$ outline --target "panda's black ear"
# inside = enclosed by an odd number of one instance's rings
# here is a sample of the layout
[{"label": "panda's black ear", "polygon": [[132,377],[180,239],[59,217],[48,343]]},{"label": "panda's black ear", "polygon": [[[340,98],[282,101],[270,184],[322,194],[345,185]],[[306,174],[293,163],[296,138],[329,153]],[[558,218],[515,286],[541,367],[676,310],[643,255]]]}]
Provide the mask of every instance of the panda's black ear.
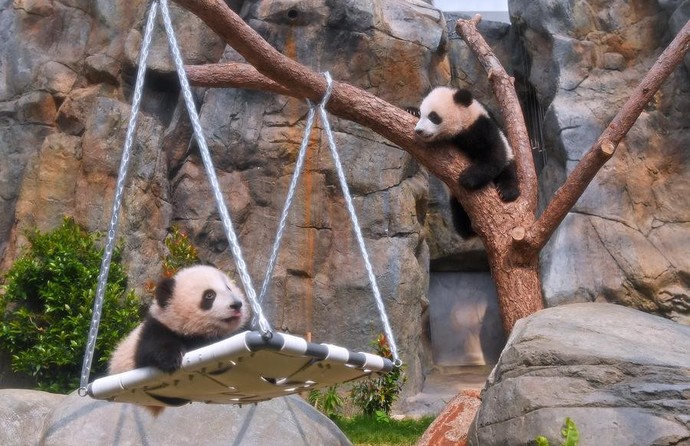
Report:
[{"label": "panda's black ear", "polygon": [[157,283],[155,291],[155,298],[157,302],[160,307],[166,307],[173,295],[175,283],[175,278],[163,278]]},{"label": "panda's black ear", "polygon": [[466,107],[470,106],[473,100],[472,94],[469,90],[465,89],[457,89],[453,96],[455,102]]}]

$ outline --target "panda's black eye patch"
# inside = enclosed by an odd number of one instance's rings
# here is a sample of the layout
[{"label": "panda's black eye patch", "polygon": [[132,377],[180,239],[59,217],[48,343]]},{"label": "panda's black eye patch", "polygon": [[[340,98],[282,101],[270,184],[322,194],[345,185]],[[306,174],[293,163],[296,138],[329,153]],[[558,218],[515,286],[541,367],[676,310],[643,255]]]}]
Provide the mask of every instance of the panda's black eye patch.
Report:
[{"label": "panda's black eye patch", "polygon": [[216,293],[213,289],[208,289],[203,292],[202,296],[202,300],[200,304],[201,309],[206,310],[212,309],[213,303],[216,297]]},{"label": "panda's black eye patch", "polygon": [[432,112],[428,115],[428,119],[434,124],[437,125],[441,124],[442,120],[442,119],[436,112]]}]

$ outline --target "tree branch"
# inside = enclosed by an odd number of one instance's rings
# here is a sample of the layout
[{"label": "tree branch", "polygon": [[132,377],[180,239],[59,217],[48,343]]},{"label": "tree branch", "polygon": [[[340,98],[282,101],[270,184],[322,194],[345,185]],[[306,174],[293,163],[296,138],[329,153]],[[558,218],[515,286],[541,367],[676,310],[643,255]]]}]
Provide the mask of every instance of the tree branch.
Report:
[{"label": "tree branch", "polygon": [[[494,221],[509,212],[514,216],[525,214],[533,221],[533,213],[519,212],[515,209],[524,208],[524,202],[503,204],[494,188],[485,188],[470,194],[459,186],[457,179],[468,164],[467,159],[451,144],[427,144],[416,138],[413,130],[417,120],[408,113],[365,91],[343,82],[334,81],[332,94],[326,108],[334,115],[360,124],[374,131],[409,153],[439,179],[448,185],[453,194],[460,199],[470,216],[474,216],[475,230],[486,241],[487,234],[498,231]],[[277,51],[239,17],[221,0],[173,0],[196,15],[210,27],[251,64],[254,68],[241,64],[220,64],[203,67],[186,67],[196,84],[217,87],[226,86],[260,88],[318,102],[325,92],[326,84],[322,74],[314,72]]]},{"label": "tree branch", "polygon": [[264,76],[256,70],[253,66],[243,63],[222,63],[220,64],[194,65],[188,65],[184,67],[191,85],[203,87],[228,87],[252,89],[268,91],[278,94],[295,97],[301,97],[296,92]]},{"label": "tree branch", "polygon": [[616,148],[638,118],[644,108],[668,77],[682,61],[684,56],[690,48],[690,20],[685,25],[659,57],[654,65],[636,88],[622,108],[590,149],[581,160],[562,186],[556,192],[553,198],[535,224],[531,226],[521,238],[517,238],[515,248],[525,257],[537,255],[598,172],[614,153]]},{"label": "tree branch", "polygon": [[456,31],[465,41],[487,73],[495,97],[499,104],[505,127],[507,137],[515,154],[521,189],[521,197],[527,201],[530,213],[533,217],[536,211],[537,199],[537,178],[531,151],[531,147],[521,107],[514,86],[514,78],[508,75],[501,63],[476,28],[482,17],[478,13],[472,20],[459,19],[456,23]]},{"label": "tree branch", "polygon": [[[299,98],[305,98],[318,103],[325,93],[326,83],[324,76],[309,69],[280,53],[261,37],[227,6],[223,0],[173,0],[200,18],[255,68],[250,68],[241,64],[214,65],[206,67],[186,67],[196,85],[215,86],[241,86],[266,89]],[[326,108],[332,114],[360,124],[369,128],[411,154],[435,175],[451,187],[456,184],[459,174],[467,165],[467,160],[450,145],[432,148],[415,137],[414,130],[416,119],[408,113],[365,91],[343,82],[334,81],[332,94]]]},{"label": "tree branch", "polygon": [[[495,188],[489,187],[469,193],[460,187],[458,181],[460,174],[468,165],[468,161],[453,144],[423,144],[414,134],[415,117],[363,90],[342,82],[334,82],[332,95],[326,107],[330,113],[368,127],[410,154],[449,187],[454,195],[459,198],[472,220],[474,228],[485,244],[492,272],[496,280],[504,328],[509,332],[515,321],[543,308],[536,260],[516,269],[507,255],[511,242],[510,232],[513,227],[534,223],[536,202],[536,179],[529,149],[520,148],[515,152],[519,156],[521,187],[526,194],[513,203],[502,203]],[[208,25],[252,65],[256,70],[240,64],[232,64],[186,68],[197,85],[260,88],[318,102],[325,92],[326,84],[322,74],[314,72],[281,54],[263,39],[220,0],[173,0],[178,4],[192,12]],[[512,81],[501,68],[494,68],[496,82],[500,91],[512,89]],[[505,119],[514,128],[522,127],[522,132],[526,135],[522,114],[514,112]],[[521,130],[510,130],[509,137],[516,141],[528,138],[514,135]],[[487,57],[494,57],[492,51],[483,43]],[[478,42],[483,40],[476,30],[473,34]],[[516,97],[514,90],[504,96]],[[530,146],[525,141],[519,145]]]}]

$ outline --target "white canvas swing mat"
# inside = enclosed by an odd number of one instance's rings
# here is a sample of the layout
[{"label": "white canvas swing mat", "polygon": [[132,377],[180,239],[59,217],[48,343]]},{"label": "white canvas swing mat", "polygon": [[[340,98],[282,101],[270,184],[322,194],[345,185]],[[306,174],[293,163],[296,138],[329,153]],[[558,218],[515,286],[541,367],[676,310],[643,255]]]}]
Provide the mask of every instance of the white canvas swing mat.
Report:
[{"label": "white canvas swing mat", "polygon": [[[166,0],[152,1],[142,45],[131,116],[121,162],[111,220],[94,303],[94,311],[83,363],[79,393],[96,399],[154,406],[179,406],[192,401],[225,404],[253,403],[287,395],[330,386],[368,376],[386,373],[401,365],[394,339],[368,256],[328,119],[325,105],[332,90],[332,78],[325,72],[328,85],[327,92],[318,108],[342,189],[394,361],[370,353],[354,352],[335,345],[310,343],[297,336],[273,331],[264,316],[259,301],[263,298],[276,257],[291,200],[304,157],[315,112],[314,107],[310,105],[303,143],[282,216],[261,292],[258,300],[250,278],[221,193],[201,127],[172,28]],[[142,90],[147,53],[158,4],[159,4],[185,101],[222,221],[236,261],[239,275],[258,321],[259,331],[248,331],[184,354],[181,369],[170,374],[153,367],[144,367],[97,379],[88,383],[115,234]]]},{"label": "white canvas swing mat", "polygon": [[297,336],[275,332],[270,340],[265,341],[258,331],[247,331],[185,354],[181,368],[170,375],[154,367],[145,367],[97,379],[87,386],[87,394],[96,399],[156,406],[178,406],[192,401],[225,404],[238,404],[253,403],[287,395],[325,387],[392,370],[393,362],[379,356],[362,352],[356,353],[334,345],[310,343]]}]

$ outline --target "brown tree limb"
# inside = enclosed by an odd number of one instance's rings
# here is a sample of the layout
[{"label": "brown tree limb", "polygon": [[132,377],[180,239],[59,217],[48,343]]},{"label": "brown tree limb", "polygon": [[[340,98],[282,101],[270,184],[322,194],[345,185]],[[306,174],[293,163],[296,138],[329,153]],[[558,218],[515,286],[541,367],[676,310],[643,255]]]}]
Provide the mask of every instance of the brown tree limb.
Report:
[{"label": "brown tree limb", "polygon": [[253,66],[243,63],[222,63],[218,64],[194,65],[184,67],[191,85],[202,87],[228,87],[252,89],[267,91],[288,96],[299,97],[294,91],[264,76],[256,70]]},{"label": "brown tree limb", "polygon": [[690,22],[689,20],[659,57],[653,66],[635,89],[624,105],[598,139],[577,165],[561,187],[557,191],[541,216],[522,238],[516,240],[516,250],[524,257],[536,256],[550,238],[557,227],[562,221],[604,164],[610,159],[618,145],[630,129],[648,103],[664,82],[681,62],[690,48]]},{"label": "brown tree limb", "polygon": [[521,198],[527,200],[532,216],[536,212],[537,200],[537,178],[531,151],[531,146],[522,111],[514,85],[514,78],[508,75],[501,63],[476,28],[481,19],[481,15],[476,15],[472,20],[459,19],[456,23],[456,31],[465,41],[487,73],[495,97],[499,104],[505,127],[506,135],[515,153],[516,161],[521,188]]},{"label": "brown tree limb", "polygon": [[[196,77],[196,81],[207,86],[246,86],[259,88],[262,84],[272,91],[279,91],[281,86],[289,90],[288,95],[318,102],[325,92],[326,83],[322,73],[316,73],[277,51],[230,9],[223,0],[173,0],[199,17],[252,65],[256,71],[239,65],[215,65],[203,69],[187,67],[188,72]],[[334,81],[333,91],[326,108],[330,113],[365,126],[376,132],[412,155],[432,173],[447,184],[462,201],[471,216],[475,209],[486,209],[490,215],[505,212],[496,192],[491,188],[468,194],[457,185],[457,178],[467,165],[467,161],[452,145],[430,146],[417,139],[414,133],[416,118],[368,92],[343,82]],[[496,228],[482,227],[475,228],[480,236]],[[232,79],[236,74],[246,76],[245,80]],[[229,70],[224,76],[218,72],[223,69]],[[205,79],[199,70],[207,70]],[[218,81],[212,80],[211,75],[217,76]]]}]

